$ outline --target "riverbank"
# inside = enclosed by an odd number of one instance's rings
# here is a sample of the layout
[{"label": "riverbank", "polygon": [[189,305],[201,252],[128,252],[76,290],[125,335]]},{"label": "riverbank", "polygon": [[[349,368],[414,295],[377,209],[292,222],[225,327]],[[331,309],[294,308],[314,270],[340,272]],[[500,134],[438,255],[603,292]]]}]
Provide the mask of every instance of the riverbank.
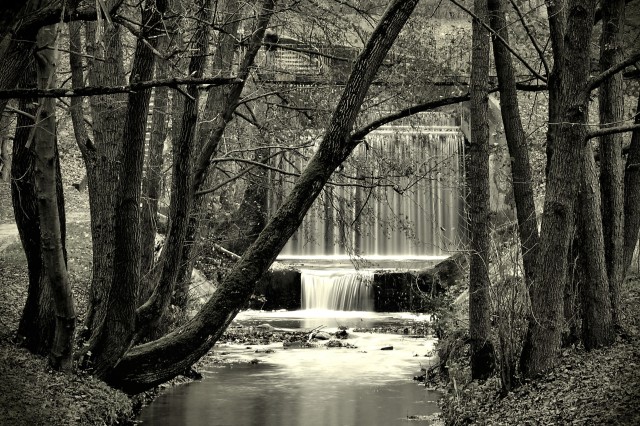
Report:
[{"label": "riverbank", "polygon": [[469,365],[458,365],[458,383],[449,382],[447,395],[442,400],[443,416],[447,425],[561,425],[565,424],[580,425],[640,425],[640,334],[640,276],[636,275],[627,281],[623,307],[625,318],[625,330],[628,335],[625,339],[619,337],[612,347],[587,352],[581,345],[563,349],[558,365],[552,372],[538,380],[529,381],[503,397],[498,377],[494,377],[482,383],[459,380]]}]

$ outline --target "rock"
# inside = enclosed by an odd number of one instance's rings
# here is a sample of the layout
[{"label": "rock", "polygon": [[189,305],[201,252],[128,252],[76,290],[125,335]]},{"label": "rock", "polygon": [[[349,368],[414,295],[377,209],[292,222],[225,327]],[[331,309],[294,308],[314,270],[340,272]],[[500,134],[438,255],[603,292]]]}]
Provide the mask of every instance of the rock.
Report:
[{"label": "rock", "polygon": [[328,340],[332,337],[331,336],[329,333],[320,331],[315,333],[310,337],[317,339],[318,340]]},{"label": "rock", "polygon": [[269,324],[265,323],[257,326],[256,325],[256,329],[263,331],[273,331],[274,329],[274,327]]},{"label": "rock", "polygon": [[395,348],[392,346],[384,346],[386,347],[382,347],[381,350],[392,350]]},{"label": "rock", "polygon": [[345,339],[349,337],[349,335],[346,329],[340,329],[335,333],[335,337],[339,339]]}]

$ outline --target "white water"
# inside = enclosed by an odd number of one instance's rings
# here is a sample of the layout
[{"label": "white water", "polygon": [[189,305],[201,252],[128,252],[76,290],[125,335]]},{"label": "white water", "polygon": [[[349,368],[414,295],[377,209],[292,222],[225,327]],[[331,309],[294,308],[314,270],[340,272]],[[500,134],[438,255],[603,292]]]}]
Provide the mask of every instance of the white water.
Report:
[{"label": "white water", "polygon": [[[458,248],[460,243],[461,203],[460,180],[462,173],[463,136],[458,127],[452,126],[452,117],[445,113],[422,114],[416,120],[419,125],[403,126],[384,126],[368,135],[367,144],[361,144],[347,161],[341,174],[335,173],[331,180],[342,184],[326,187],[307,214],[303,223],[280,253],[281,259],[293,257],[314,258],[318,256],[353,256],[374,257],[400,256],[407,257],[443,255]],[[272,191],[269,210],[274,212],[282,202],[283,195],[290,191],[295,182],[277,176],[272,184],[278,190]],[[312,152],[311,147],[307,156],[290,154],[277,166],[294,172],[301,170]]]},{"label": "white water", "polygon": [[301,270],[301,302],[302,309],[313,309],[347,311],[374,311],[373,286],[373,271],[327,270]]}]

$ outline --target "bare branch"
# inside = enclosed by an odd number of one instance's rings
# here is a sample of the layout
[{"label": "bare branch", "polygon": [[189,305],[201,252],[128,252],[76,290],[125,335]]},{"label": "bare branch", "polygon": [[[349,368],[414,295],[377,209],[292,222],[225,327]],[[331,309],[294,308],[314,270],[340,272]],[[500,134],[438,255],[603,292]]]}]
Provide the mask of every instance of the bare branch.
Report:
[{"label": "bare branch", "polygon": [[623,70],[628,66],[633,65],[640,60],[640,50],[636,50],[636,51],[624,60],[617,64],[602,72],[602,73],[591,78],[588,88],[589,91],[593,90],[597,88],[606,80],[615,74]]},{"label": "bare branch", "polygon": [[512,6],[516,12],[519,18],[522,25],[539,56],[545,70],[546,75],[550,75],[550,68],[548,63],[544,55],[544,52],[538,43],[533,34],[519,6],[514,0],[509,0]]},{"label": "bare branch", "polygon": [[201,85],[216,86],[240,84],[243,81],[234,77],[206,77],[204,78],[175,78],[146,81],[133,83],[129,85],[119,86],[89,86],[81,88],[77,88],[67,89],[63,88],[41,89],[22,89],[0,90],[0,99],[43,97],[72,97],[102,95],[121,93],[129,93],[156,87],[169,87],[177,89],[181,85]]},{"label": "bare branch", "polygon": [[640,129],[640,124],[632,124],[628,125],[615,127],[603,128],[589,132],[586,136],[586,140],[587,140],[599,137],[613,134],[629,132]]}]

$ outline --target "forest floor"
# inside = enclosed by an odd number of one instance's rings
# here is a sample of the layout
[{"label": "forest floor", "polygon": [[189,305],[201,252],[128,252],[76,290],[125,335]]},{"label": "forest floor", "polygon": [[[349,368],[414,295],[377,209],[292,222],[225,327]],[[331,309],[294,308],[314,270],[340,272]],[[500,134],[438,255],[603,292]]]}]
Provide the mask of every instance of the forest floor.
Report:
[{"label": "forest floor", "polygon": [[[637,273],[627,281],[623,298],[626,338],[618,338],[614,346],[588,352],[580,345],[564,349],[557,366],[552,372],[538,380],[528,381],[504,397],[501,393],[500,381],[496,376],[483,383],[460,380],[456,383],[449,383],[447,396],[442,400],[443,412],[447,425],[628,425],[640,425],[640,308],[640,277]],[[457,366],[468,375],[468,365]]]},{"label": "forest floor", "polygon": [[[100,425],[123,424],[133,416],[133,401],[124,394],[111,388],[104,383],[90,376],[79,372],[72,374],[62,374],[49,370],[46,357],[34,355],[16,344],[15,336],[22,309],[26,299],[28,280],[25,256],[15,227],[8,184],[0,181],[0,286],[2,293],[0,300],[0,425],[30,426],[43,425]],[[87,193],[80,194],[69,184],[65,189],[67,212],[67,247],[69,254],[69,270],[78,318],[81,325],[87,298],[88,282],[91,276],[91,245]]]}]

